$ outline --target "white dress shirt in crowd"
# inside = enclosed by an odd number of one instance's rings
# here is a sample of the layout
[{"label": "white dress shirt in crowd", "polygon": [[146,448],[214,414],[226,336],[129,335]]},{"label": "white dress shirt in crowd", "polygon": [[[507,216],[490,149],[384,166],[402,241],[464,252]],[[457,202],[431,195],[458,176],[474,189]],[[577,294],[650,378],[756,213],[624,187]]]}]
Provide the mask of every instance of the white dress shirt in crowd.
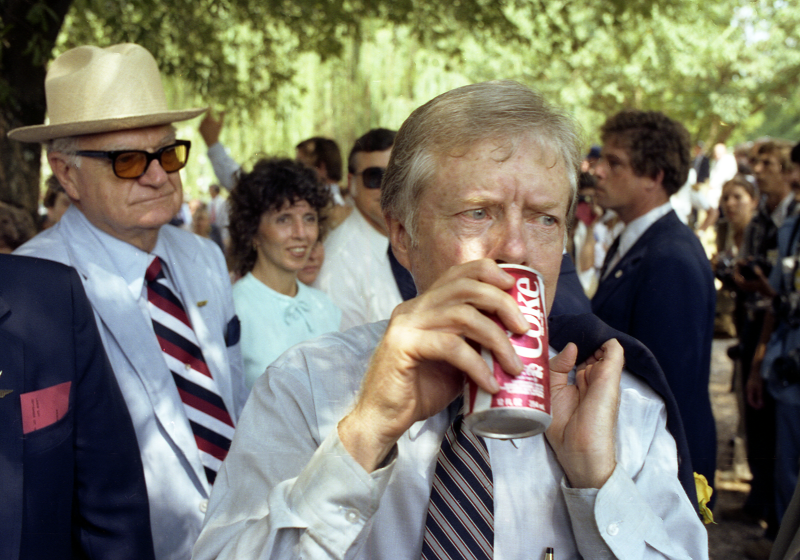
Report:
[{"label": "white dress shirt in crowd", "polygon": [[213,242],[169,225],[161,227],[155,249],[149,254],[98,229],[73,204],[58,223],[16,250],[20,254],[53,260],[75,267],[79,273],[94,311],[99,332],[132,419],[142,457],[148,496],[155,553],[158,560],[187,560],[203,521],[210,489],[185,409],[154,332],[145,294],[144,274],[154,255],[160,256],[165,264],[172,287],[184,305],[206,362],[228,411],[236,423],[247,398],[239,343],[226,341],[226,336],[235,332],[234,308],[229,277],[222,254]]},{"label": "white dress shirt in crowd", "polygon": [[332,231],[325,242],[325,259],[314,287],[325,292],[342,311],[341,331],[352,327],[389,318],[395,307],[403,301],[389,263],[388,252],[389,240],[368,223],[356,208],[342,224]]}]

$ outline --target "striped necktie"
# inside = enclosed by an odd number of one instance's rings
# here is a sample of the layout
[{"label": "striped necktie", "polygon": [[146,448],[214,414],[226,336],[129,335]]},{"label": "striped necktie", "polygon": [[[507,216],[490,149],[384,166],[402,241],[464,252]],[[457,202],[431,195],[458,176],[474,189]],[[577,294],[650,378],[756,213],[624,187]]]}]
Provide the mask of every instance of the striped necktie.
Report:
[{"label": "striped necktie", "polygon": [[234,425],[204,358],[196,336],[182,302],[174,293],[164,272],[160,258],[156,257],[146,271],[145,278],[147,283],[148,307],[156,336],[179,393],[196,442],[209,484],[213,484],[217,473],[229,449],[234,431]]},{"label": "striped necktie", "polygon": [[617,255],[620,243],[621,235],[620,233],[615,239],[606,254],[601,270],[600,279],[604,279],[608,272],[613,268],[612,263],[616,266],[617,262],[615,258]]},{"label": "striped necktie", "polygon": [[421,559],[428,560],[463,559],[468,560],[485,560],[493,558],[493,481],[488,452],[484,441],[462,426],[463,415],[459,414],[446,432],[439,451],[426,523]]}]

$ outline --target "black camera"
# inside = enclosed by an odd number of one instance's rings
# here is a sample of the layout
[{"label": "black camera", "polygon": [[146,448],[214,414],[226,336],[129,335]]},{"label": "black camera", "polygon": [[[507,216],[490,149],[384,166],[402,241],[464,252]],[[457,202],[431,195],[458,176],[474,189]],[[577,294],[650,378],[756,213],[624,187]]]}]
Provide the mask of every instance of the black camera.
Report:
[{"label": "black camera", "polygon": [[716,277],[726,285],[726,286],[731,287],[735,286],[735,282],[733,280],[733,276],[735,269],[735,263],[734,259],[727,255],[722,255],[718,260],[714,272]]},{"label": "black camera", "polygon": [[750,262],[739,265],[739,272],[744,279],[749,281],[753,281],[759,278],[755,270],[755,263]]},{"label": "black camera", "polygon": [[791,385],[800,383],[800,348],[794,348],[785,355],[776,358],[773,363],[773,369],[779,382],[785,387]]}]

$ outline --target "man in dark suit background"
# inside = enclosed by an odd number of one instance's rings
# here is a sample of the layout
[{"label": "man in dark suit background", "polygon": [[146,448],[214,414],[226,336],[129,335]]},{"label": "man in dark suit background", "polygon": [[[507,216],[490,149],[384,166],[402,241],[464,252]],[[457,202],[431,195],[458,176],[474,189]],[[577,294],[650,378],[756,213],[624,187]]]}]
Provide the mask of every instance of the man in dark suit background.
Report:
[{"label": "man in dark suit background", "polygon": [[691,162],[689,134],[682,125],[657,112],[624,111],[608,119],[601,131],[604,146],[601,159],[596,166],[598,204],[617,213],[626,226],[608,252],[597,291],[592,300],[593,311],[607,324],[640,340],[652,351],[664,371],[682,416],[694,469],[713,484],[716,461],[716,433],[708,389],[715,304],[715,292],[710,264],[698,239],[673,211],[668,198],[686,181]]},{"label": "man in dark suit background", "polygon": [[0,494],[4,499],[0,512],[0,556],[3,560],[92,558],[101,559],[150,559],[154,557],[143,469],[133,425],[99,337],[94,317],[76,271],[58,263],[24,257],[1,255],[0,260],[0,446]]}]

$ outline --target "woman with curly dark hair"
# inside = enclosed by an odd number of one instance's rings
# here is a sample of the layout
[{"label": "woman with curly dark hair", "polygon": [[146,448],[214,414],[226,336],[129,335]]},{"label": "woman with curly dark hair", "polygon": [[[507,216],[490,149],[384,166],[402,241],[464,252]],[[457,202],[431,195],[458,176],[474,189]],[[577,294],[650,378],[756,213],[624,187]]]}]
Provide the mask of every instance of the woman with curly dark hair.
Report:
[{"label": "woman with curly dark hair", "polygon": [[318,180],[314,170],[290,159],[263,159],[256,163],[251,172],[241,175],[229,198],[231,249],[236,271],[241,277],[232,288],[237,313],[241,321],[241,340],[247,385],[250,389],[270,363],[291,346],[324,333],[339,329],[342,313],[325,294],[298,281],[297,274],[304,267],[317,240],[323,211],[330,203],[330,196]]}]

